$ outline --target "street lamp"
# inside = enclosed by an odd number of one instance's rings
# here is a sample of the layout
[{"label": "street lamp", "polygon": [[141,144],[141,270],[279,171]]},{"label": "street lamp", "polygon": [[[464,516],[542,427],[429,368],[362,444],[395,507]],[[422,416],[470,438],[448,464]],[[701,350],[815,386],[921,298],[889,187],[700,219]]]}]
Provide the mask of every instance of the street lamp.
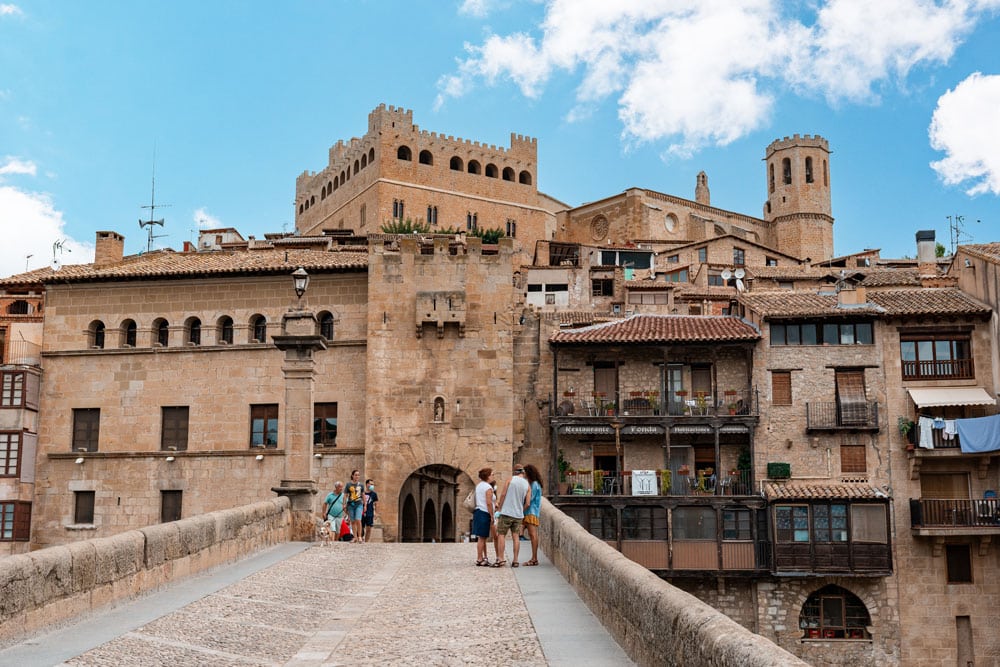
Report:
[{"label": "street lamp", "polygon": [[303,267],[298,267],[292,274],[294,289],[298,299],[300,300],[307,288],[309,283],[310,277]]}]

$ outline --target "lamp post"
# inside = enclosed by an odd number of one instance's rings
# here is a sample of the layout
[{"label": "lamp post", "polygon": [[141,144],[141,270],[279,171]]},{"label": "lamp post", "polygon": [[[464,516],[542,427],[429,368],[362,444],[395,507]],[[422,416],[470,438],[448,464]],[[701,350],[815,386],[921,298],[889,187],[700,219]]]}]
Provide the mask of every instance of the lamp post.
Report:
[{"label": "lamp post", "polygon": [[285,384],[284,421],[284,473],[279,486],[272,487],[273,492],[290,498],[292,509],[292,540],[312,541],[314,534],[312,496],[318,492],[316,480],[312,478],[313,389],[315,378],[314,351],[326,349],[325,339],[318,332],[315,314],[302,308],[301,300],[309,285],[309,274],[300,266],[291,275],[297,302],[282,319],[282,335],[273,336],[274,345],[286,354],[282,368]]}]

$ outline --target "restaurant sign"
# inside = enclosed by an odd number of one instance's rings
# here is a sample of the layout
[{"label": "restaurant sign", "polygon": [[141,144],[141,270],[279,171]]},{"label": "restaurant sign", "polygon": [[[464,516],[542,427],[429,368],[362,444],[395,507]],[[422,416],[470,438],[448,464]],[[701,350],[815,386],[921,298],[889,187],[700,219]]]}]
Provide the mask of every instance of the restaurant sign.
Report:
[{"label": "restaurant sign", "polygon": [[559,433],[566,435],[613,435],[614,431],[612,427],[607,425],[564,425],[559,428]]},{"label": "restaurant sign", "polygon": [[622,428],[621,433],[623,435],[660,435],[665,433],[665,429],[661,426],[655,425],[629,425]]}]

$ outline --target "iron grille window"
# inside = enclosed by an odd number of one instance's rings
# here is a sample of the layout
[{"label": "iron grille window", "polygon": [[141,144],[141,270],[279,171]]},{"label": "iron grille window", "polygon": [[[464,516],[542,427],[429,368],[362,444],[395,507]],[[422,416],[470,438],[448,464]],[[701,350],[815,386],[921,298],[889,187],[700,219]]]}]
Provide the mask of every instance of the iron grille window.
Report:
[{"label": "iron grille window", "polygon": [[76,491],[74,494],[74,524],[93,524],[95,515],[95,491]]},{"label": "iron grille window", "polygon": [[337,426],[337,403],[316,403],[314,406],[314,436],[313,441],[314,445],[320,446],[331,447],[336,446]]},{"label": "iron grille window", "polygon": [[277,447],[278,425],[278,404],[251,405],[251,429],[250,447],[264,447],[273,448]]},{"label": "iron grille window", "polygon": [[2,384],[0,384],[0,406],[5,407],[23,407],[25,404],[25,372],[4,372],[2,375]]},{"label": "iron grille window", "polygon": [[162,407],[161,450],[183,451],[187,449],[188,439],[189,409],[186,405],[177,407]]},{"label": "iron grille window", "polygon": [[87,451],[94,452],[98,451],[100,415],[100,408],[78,408],[73,410],[73,431],[72,446],[74,451]]},{"label": "iron grille window", "polygon": [[0,477],[17,477],[19,474],[19,467],[21,456],[21,443],[22,441],[21,432],[13,431],[0,432]]},{"label": "iron grille window", "polygon": [[829,585],[812,594],[803,605],[799,620],[800,627],[805,633],[803,638],[844,639],[870,638],[865,627],[871,623],[869,614],[864,604],[858,597],[846,590],[834,585]]}]

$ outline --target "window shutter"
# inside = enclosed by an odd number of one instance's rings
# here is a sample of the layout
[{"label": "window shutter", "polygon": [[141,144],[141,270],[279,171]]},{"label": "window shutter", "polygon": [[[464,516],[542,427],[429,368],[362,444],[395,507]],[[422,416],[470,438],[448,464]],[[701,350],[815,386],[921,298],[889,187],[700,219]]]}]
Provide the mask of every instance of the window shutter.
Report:
[{"label": "window shutter", "polygon": [[863,473],[867,472],[866,457],[866,450],[864,445],[841,445],[840,449],[841,457],[841,473]]},{"label": "window shutter", "polygon": [[865,425],[868,421],[868,407],[865,393],[864,376],[864,371],[837,371],[836,375],[838,408],[840,412],[841,421],[842,425]]},{"label": "window shutter", "polygon": [[776,405],[792,405],[791,376],[791,371],[772,371],[772,403]]}]

